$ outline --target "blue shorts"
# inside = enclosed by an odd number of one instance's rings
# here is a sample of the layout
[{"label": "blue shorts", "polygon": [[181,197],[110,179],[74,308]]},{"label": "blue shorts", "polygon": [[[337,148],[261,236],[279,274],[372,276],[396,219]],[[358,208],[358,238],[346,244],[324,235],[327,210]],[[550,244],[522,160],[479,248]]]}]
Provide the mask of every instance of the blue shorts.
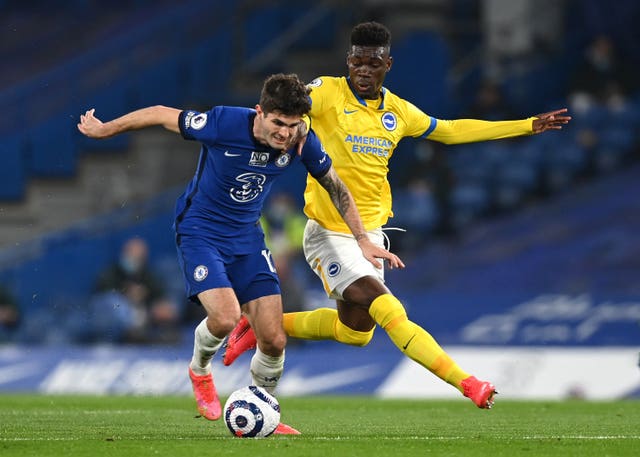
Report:
[{"label": "blue shorts", "polygon": [[200,304],[197,295],[204,291],[217,288],[228,287],[233,288],[240,304],[265,296],[280,294],[279,279],[272,262],[271,255],[263,241],[261,248],[250,254],[236,255],[221,252],[214,241],[202,237],[179,235],[176,239],[179,263],[185,280],[186,292],[190,300]]}]

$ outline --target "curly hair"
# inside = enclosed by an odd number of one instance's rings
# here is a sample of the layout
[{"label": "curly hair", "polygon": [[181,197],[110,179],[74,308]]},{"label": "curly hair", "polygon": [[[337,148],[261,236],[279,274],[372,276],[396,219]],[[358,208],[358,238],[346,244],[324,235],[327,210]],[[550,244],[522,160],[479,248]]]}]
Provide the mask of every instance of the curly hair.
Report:
[{"label": "curly hair", "polygon": [[391,42],[391,33],[385,26],[372,20],[371,22],[364,22],[357,25],[352,29],[350,40],[352,46],[376,46],[389,47]]},{"label": "curly hair", "polygon": [[276,111],[289,116],[299,115],[301,116],[307,114],[311,108],[311,102],[309,97],[310,89],[300,80],[296,74],[284,74],[281,73],[272,75],[265,80],[262,90],[259,103],[263,110],[267,114]]}]

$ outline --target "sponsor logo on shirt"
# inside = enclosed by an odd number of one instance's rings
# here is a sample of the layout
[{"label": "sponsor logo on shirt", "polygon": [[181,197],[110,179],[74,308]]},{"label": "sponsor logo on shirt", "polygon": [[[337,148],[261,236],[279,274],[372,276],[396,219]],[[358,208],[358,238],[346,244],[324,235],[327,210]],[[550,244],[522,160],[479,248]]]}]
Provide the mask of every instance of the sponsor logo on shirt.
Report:
[{"label": "sponsor logo on shirt", "polygon": [[248,165],[253,166],[266,167],[269,159],[270,154],[267,152],[258,152],[254,151],[251,153],[251,157]]},{"label": "sponsor logo on shirt", "polygon": [[266,181],[266,176],[258,173],[244,173],[237,176],[235,180],[239,183],[239,187],[232,187],[229,192],[231,198],[235,201],[241,203],[245,203],[253,200],[259,196],[264,190],[264,184]]},{"label": "sponsor logo on shirt", "polygon": [[322,85],[322,81],[320,78],[316,78],[306,85],[308,86],[306,87],[318,87]]},{"label": "sponsor logo on shirt", "polygon": [[388,157],[394,146],[392,142],[385,138],[371,137],[359,135],[354,135],[348,134],[344,141],[351,144],[351,152],[355,153],[373,155],[383,157]]}]

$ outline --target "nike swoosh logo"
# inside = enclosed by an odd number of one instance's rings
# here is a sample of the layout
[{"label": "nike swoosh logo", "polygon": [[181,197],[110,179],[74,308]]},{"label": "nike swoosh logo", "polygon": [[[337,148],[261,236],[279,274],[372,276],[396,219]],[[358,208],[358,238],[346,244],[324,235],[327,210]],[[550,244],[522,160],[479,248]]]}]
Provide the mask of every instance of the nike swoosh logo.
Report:
[{"label": "nike swoosh logo", "polygon": [[416,336],[415,333],[403,347],[403,351],[407,349],[407,348],[411,342],[415,337]]},{"label": "nike swoosh logo", "polygon": [[375,364],[363,365],[346,369],[322,373],[315,375],[305,374],[299,369],[295,369],[291,371],[287,371],[287,375],[281,379],[278,385],[279,392],[287,392],[287,395],[306,395],[315,394],[351,385],[386,374],[386,370],[380,366]]},{"label": "nike swoosh logo", "polygon": [[227,157],[237,157],[241,155],[242,154],[237,154],[229,153],[228,149],[227,151],[225,151],[224,155]]},{"label": "nike swoosh logo", "polygon": [[352,114],[358,111],[356,108],[356,110],[352,110],[350,111],[345,108],[344,111],[345,114]]}]

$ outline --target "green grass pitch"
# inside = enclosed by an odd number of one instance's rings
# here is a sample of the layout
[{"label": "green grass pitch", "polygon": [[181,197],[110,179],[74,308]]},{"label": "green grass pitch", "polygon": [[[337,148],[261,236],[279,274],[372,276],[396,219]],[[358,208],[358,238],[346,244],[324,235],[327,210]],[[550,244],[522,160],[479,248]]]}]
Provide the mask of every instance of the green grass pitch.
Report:
[{"label": "green grass pitch", "polygon": [[498,400],[491,411],[477,409],[468,401],[381,400],[368,397],[306,397],[281,399],[282,419],[302,431],[301,436],[274,436],[264,439],[240,439],[231,436],[222,421],[211,422],[197,416],[194,400],[188,397],[112,397],[0,395],[0,457],[27,456],[164,456],[215,457],[231,455],[251,457],[288,456],[313,457],[372,456],[568,456],[640,456],[640,401],[601,402],[570,401],[562,402],[522,402]]}]

